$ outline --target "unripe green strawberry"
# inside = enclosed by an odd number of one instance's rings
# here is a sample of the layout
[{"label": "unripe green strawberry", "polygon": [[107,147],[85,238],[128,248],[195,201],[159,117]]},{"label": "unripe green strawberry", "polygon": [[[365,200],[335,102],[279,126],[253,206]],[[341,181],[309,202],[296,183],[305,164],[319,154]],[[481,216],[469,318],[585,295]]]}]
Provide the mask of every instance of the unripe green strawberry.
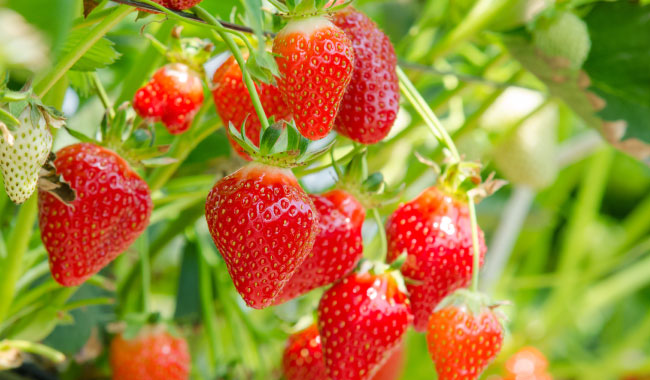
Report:
[{"label": "unripe green strawberry", "polygon": [[52,137],[45,119],[38,111],[30,115],[31,107],[27,107],[19,117],[20,124],[15,130],[10,132],[12,137],[0,135],[0,170],[4,178],[5,189],[10,199],[16,203],[22,203],[28,199],[36,188],[40,169],[46,160],[51,149],[52,143]]},{"label": "unripe green strawberry", "polygon": [[552,184],[557,175],[558,167],[556,149],[557,111],[554,106],[549,106],[533,115],[495,147],[493,160],[496,166],[505,179],[514,184],[525,185],[535,189],[540,189]]},{"label": "unripe green strawberry", "polygon": [[588,28],[585,22],[577,16],[571,12],[563,11],[555,14],[552,18],[541,20],[537,26],[533,34],[533,42],[546,56],[563,59],[561,65],[574,70],[579,69],[585,61],[588,55],[591,45]]}]

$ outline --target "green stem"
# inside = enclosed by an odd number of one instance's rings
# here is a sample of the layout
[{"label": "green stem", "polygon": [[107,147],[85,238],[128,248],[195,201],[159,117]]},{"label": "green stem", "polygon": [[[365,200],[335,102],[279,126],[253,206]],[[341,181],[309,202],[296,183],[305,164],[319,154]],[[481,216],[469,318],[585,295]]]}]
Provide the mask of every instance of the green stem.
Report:
[{"label": "green stem", "polygon": [[477,292],[478,290],[479,279],[480,261],[480,250],[478,236],[478,226],[474,199],[472,194],[468,194],[468,203],[470,218],[471,226],[471,230],[473,250],[473,256],[472,279],[471,287],[472,291]]},{"label": "green stem", "polygon": [[45,357],[51,361],[55,363],[62,363],[65,359],[65,355],[60,352],[41,344],[27,341],[19,340],[4,340],[0,342],[0,352],[5,350],[12,349],[16,349],[20,351],[32,353],[38,355]]},{"label": "green stem", "polygon": [[210,268],[205,258],[202,245],[198,238],[196,243],[199,249],[198,255],[199,265],[199,273],[200,297],[203,320],[207,335],[209,352],[208,358],[212,369],[215,370],[218,361],[217,356],[218,349],[217,330],[213,316],[214,309],[213,305],[214,295],[212,289],[212,281]]},{"label": "green stem", "polygon": [[432,133],[452,154],[452,158],[456,161],[460,161],[460,155],[452,139],[428,105],[416,89],[402,69],[398,65],[397,72],[401,91],[413,106]]},{"label": "green stem", "polygon": [[146,233],[140,237],[139,242],[139,248],[140,263],[141,275],[142,297],[142,310],[145,314],[150,312],[150,304],[151,270],[149,253],[147,248]]},{"label": "green stem", "polygon": [[385,259],[387,254],[387,241],[385,229],[380,215],[378,209],[374,208],[371,211],[374,220],[376,224],[378,229],[377,233],[379,238],[380,244],[380,253],[381,253],[380,257]]},{"label": "green stem", "polygon": [[29,241],[32,235],[32,229],[36,219],[37,209],[37,195],[33,194],[21,207],[17,219],[16,224],[9,237],[7,247],[8,257],[2,263],[2,275],[0,278],[0,322],[3,321],[9,309],[14,297],[15,289],[15,285],[22,271],[22,262],[24,254],[28,247]]},{"label": "green stem", "polygon": [[102,37],[125,17],[132,12],[133,8],[126,6],[115,7],[113,12],[109,15],[81,40],[75,49],[63,56],[51,72],[38,82],[34,88],[35,93],[42,98],[52,86]]},{"label": "green stem", "polygon": [[108,113],[110,119],[112,120],[115,116],[115,112],[106,92],[96,71],[91,74],[91,78],[96,91],[104,107]]},{"label": "green stem", "polygon": [[32,304],[44,296],[49,295],[53,292],[61,288],[61,285],[51,279],[49,279],[42,284],[41,284],[28,291],[19,297],[11,306],[9,315],[13,316],[20,312],[25,308]]},{"label": "green stem", "polygon": [[269,123],[263,108],[253,80],[247,69],[245,61],[238,46],[230,35],[230,31],[222,26],[221,25],[216,18],[199,6],[197,6],[192,8],[192,9],[196,14],[210,25],[214,26],[213,31],[224,41],[236,60],[242,72],[242,76],[249,93],[249,95],[261,124],[261,135],[269,127]]},{"label": "green stem", "polygon": [[499,15],[504,8],[510,5],[513,0],[479,0],[460,23],[441,40],[433,48],[427,57],[433,62],[454,48],[458,46],[465,40],[474,35],[489,25],[496,16]]}]

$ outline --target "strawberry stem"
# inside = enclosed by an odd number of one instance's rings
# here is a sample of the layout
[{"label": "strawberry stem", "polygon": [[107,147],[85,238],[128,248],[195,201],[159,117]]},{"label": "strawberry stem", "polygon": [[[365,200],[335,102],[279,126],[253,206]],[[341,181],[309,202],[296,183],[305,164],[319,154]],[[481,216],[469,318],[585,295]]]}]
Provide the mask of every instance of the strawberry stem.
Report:
[{"label": "strawberry stem", "polygon": [[15,349],[20,351],[27,352],[41,356],[46,358],[55,363],[62,363],[65,359],[65,355],[58,351],[46,346],[42,344],[27,341],[23,340],[4,340],[0,342],[0,352],[5,351],[11,349]]},{"label": "strawberry stem", "polygon": [[15,284],[22,272],[22,268],[23,257],[28,247],[29,241],[32,235],[32,228],[36,219],[37,211],[37,195],[33,194],[20,208],[16,223],[8,238],[7,250],[8,256],[0,262],[0,322],[2,322],[7,314],[15,294]]},{"label": "strawberry stem", "polygon": [[377,233],[380,241],[380,253],[379,257],[385,260],[387,253],[387,241],[386,234],[383,221],[382,221],[381,217],[377,208],[373,208],[371,211],[373,219],[376,224],[378,229]]},{"label": "strawberry stem", "polygon": [[460,155],[453,141],[439,120],[414,86],[402,69],[398,66],[396,69],[401,90],[404,95],[412,105],[436,138],[451,152],[452,156],[455,161],[460,161]]},{"label": "strawberry stem", "polygon": [[104,88],[96,71],[91,74],[91,79],[98,95],[103,105],[107,111],[110,119],[113,120],[115,116],[115,112],[112,104],[108,97],[108,96]]},{"label": "strawberry stem", "polygon": [[148,246],[146,239],[146,232],[138,239],[139,245],[139,253],[141,264],[142,290],[142,309],[145,314],[149,313],[150,309],[150,295],[151,275],[151,271],[149,253],[147,248]]},{"label": "strawberry stem", "polygon": [[478,226],[476,214],[474,198],[472,194],[468,193],[468,203],[470,218],[471,225],[471,229],[473,252],[473,260],[472,275],[471,290],[477,293],[478,289],[480,260],[480,251],[478,237]]},{"label": "strawberry stem", "polygon": [[209,353],[208,358],[210,365],[213,370],[216,368],[218,351],[217,330],[213,316],[214,310],[213,305],[214,299],[212,277],[209,265],[206,259],[205,255],[203,242],[198,237],[194,237],[198,248],[198,253],[200,297],[202,316],[207,335]]},{"label": "strawberry stem", "polygon": [[226,44],[240,67],[243,79],[256,112],[261,124],[261,136],[269,126],[268,120],[265,113],[258,95],[255,85],[251,76],[246,67],[246,63],[240,50],[227,29],[222,26],[216,18],[215,18],[208,12],[199,6],[192,7],[192,9],[196,14],[210,25],[214,27],[213,32],[217,34]]}]

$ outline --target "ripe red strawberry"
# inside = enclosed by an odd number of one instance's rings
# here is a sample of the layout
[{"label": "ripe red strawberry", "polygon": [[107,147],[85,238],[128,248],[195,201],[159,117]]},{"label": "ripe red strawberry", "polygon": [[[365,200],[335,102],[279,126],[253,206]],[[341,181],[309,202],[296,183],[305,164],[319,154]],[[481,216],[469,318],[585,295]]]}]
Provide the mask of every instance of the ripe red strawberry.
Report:
[{"label": "ripe red strawberry", "polygon": [[544,355],[544,354],[534,347],[530,346],[521,349],[513,355],[506,361],[505,365],[506,375],[505,380],[551,380],[552,376],[547,372],[548,366],[548,361]]},{"label": "ripe red strawberry", "polygon": [[283,355],[283,371],[287,380],[327,380],[325,365],[322,353],[321,340],[316,323],[301,331],[290,336],[287,342]]},{"label": "ripe red strawberry", "polygon": [[147,185],[129,166],[126,161],[112,151],[102,147],[87,143],[80,143],[65,147],[58,152],[54,164],[56,171],[76,192],[76,198],[69,206],[48,192],[39,191],[39,221],[42,241],[49,254],[50,268],[55,280],[65,286],[77,286],[100,270],[129,247],[147,226],[152,209],[150,191]]},{"label": "ripe red strawberry", "polygon": [[210,232],[217,247],[226,262],[230,274],[238,291],[249,306],[258,309],[264,308],[272,304],[283,287],[311,251],[317,231],[317,218],[313,203],[298,183],[290,169],[284,169],[253,162],[217,182],[209,194],[206,204],[206,217]]},{"label": "ripe red strawberry", "polygon": [[136,92],[133,102],[133,107],[142,118],[151,122],[161,121],[171,134],[179,134],[184,132],[190,127],[193,117],[202,105],[204,98],[202,83],[199,74],[194,71],[186,65],[181,63],[173,63],[165,66],[158,70],[147,84]]},{"label": "ripe red strawberry", "polygon": [[[393,261],[404,252],[408,255],[401,271],[405,278],[414,316],[414,328],[421,332],[426,330],[428,319],[436,306],[440,301],[455,290],[468,286],[471,279],[473,260],[473,250],[468,206],[466,202],[455,198],[435,186],[427,189],[415,199],[400,206],[387,220],[388,261]],[[486,250],[482,231],[479,233],[481,264]]]},{"label": "ripe red strawberry", "polygon": [[397,60],[393,46],[388,38],[369,17],[351,7],[347,7],[333,16],[332,22],[343,30],[352,42],[355,56],[353,76],[343,98],[335,124],[336,131],[352,140],[365,144],[375,144],[387,136],[396,118],[399,107],[399,86],[396,71]]},{"label": "ripe red strawberry", "polygon": [[494,359],[500,350],[503,339],[503,329],[496,315],[488,308],[483,308],[477,316],[463,306],[459,307],[451,305],[433,313],[430,318],[426,337],[430,354],[435,364],[439,380],[473,380],[477,379],[490,362]]},{"label": "ripe red strawberry", "polygon": [[[153,0],[154,2],[159,4],[167,8],[175,10],[185,10],[190,8],[200,3],[203,0]],[[151,11],[146,10],[149,12]]]},{"label": "ripe red strawberry", "polygon": [[126,339],[121,335],[116,336],[112,341],[110,347],[110,363],[113,373],[113,380],[156,380],[160,379],[173,380],[185,380],[189,379],[191,360],[187,343],[184,339],[172,336],[160,327],[144,327],[135,339]]},{"label": "ripe red strawberry", "polygon": [[324,293],[318,308],[318,322],[328,376],[332,380],[363,380],[372,378],[390,356],[399,346],[411,320],[408,298],[400,291],[391,275],[386,273],[375,275],[368,273],[352,273],[335,284]]},{"label": "ripe red strawberry", "polygon": [[[289,338],[283,354],[283,368],[284,374],[287,380],[328,380],[323,356],[320,336],[316,325],[314,324],[306,329],[292,335]],[[371,380],[397,380],[402,372],[404,360],[404,355],[403,344],[400,344],[393,352],[382,367]]]},{"label": "ripe red strawberry", "polygon": [[[233,148],[241,156],[246,159],[250,159],[248,155],[231,137],[227,126],[231,123],[239,129],[246,119],[246,135],[259,147],[260,132],[261,124],[250,99],[248,91],[243,81],[241,70],[234,57],[230,57],[214,74],[212,92],[217,112],[224,124],[227,135]],[[277,87],[271,84],[259,83],[256,88],[267,117],[274,116],[276,121],[290,119],[290,113]]]},{"label": "ripe red strawberry", "polygon": [[311,140],[317,140],[326,136],[331,130],[343,96],[352,76],[354,61],[352,43],[342,30],[323,17],[311,17],[304,19],[292,20],[278,33],[273,42],[273,49],[281,76],[277,78],[278,86],[294,118],[297,127],[301,134]]},{"label": "ripe red strawberry", "polygon": [[334,190],[322,195],[310,195],[319,216],[319,231],[312,250],[293,276],[285,286],[274,304],[279,304],[306,293],[313,289],[332,283],[349,273],[357,264],[363,253],[363,244],[361,231],[365,215],[365,209],[353,196],[342,190]]}]

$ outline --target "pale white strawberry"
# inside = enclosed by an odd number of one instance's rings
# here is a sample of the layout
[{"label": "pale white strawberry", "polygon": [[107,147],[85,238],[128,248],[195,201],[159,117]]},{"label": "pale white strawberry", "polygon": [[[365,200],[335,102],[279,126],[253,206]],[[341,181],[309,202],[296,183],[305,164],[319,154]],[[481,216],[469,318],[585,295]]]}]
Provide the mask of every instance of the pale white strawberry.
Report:
[{"label": "pale white strawberry", "polygon": [[32,106],[28,106],[19,117],[20,124],[14,131],[5,131],[0,137],[0,170],[3,176],[5,190],[12,201],[19,204],[27,200],[36,189],[40,168],[45,162],[51,149],[53,139],[45,116],[39,111],[32,114],[30,111]]}]

